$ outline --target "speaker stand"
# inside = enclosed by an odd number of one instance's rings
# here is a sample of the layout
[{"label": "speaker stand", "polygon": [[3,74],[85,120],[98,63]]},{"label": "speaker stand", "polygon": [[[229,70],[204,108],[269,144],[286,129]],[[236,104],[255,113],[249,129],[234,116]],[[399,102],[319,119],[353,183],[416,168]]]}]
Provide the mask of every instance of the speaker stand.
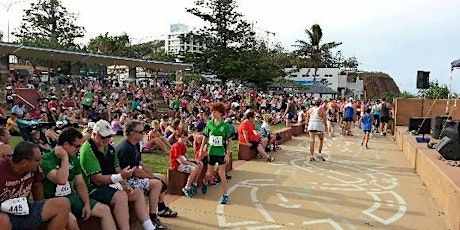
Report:
[{"label": "speaker stand", "polygon": [[[423,97],[422,98],[421,113],[421,117],[424,117],[424,102],[426,93],[426,89],[421,89]],[[430,139],[429,138],[425,138],[425,132],[422,132],[422,138],[416,138],[416,141],[419,143],[429,143]],[[419,126],[419,128],[417,132],[418,133],[421,129],[425,120],[423,120]]]}]

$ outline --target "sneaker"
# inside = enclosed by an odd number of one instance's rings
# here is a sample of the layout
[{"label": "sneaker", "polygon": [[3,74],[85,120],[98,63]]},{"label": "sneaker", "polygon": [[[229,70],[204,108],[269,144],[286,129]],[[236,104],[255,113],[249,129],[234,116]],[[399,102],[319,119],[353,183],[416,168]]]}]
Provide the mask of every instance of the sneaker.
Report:
[{"label": "sneaker", "polygon": [[204,183],[203,182],[201,189],[202,193],[205,194],[207,193],[207,189],[208,185]]},{"label": "sneaker", "polygon": [[216,179],[213,179],[209,181],[209,185],[212,187],[217,186],[220,184],[220,181]]},{"label": "sneaker", "polygon": [[167,227],[163,226],[161,222],[158,218],[153,218],[155,219],[151,219],[152,222],[155,227],[156,230],[164,230],[168,229]]},{"label": "sneaker", "polygon": [[270,156],[267,158],[268,163],[269,162],[272,162],[276,159],[274,157]]},{"label": "sneaker", "polygon": [[167,206],[166,205],[165,209],[161,210],[160,209],[157,213],[158,216],[168,218],[172,218],[177,217],[178,213],[174,211],[170,208]]},{"label": "sneaker", "polygon": [[318,157],[316,157],[320,160],[325,161],[325,159],[323,155],[319,153],[318,152]]},{"label": "sneaker", "polygon": [[182,190],[185,195],[190,198],[193,197],[194,193],[193,195],[193,192],[191,188],[187,188],[185,187],[183,188],[182,189]]},{"label": "sneaker", "polygon": [[223,195],[222,195],[221,199],[219,201],[220,204],[228,204],[229,196],[225,194]]},{"label": "sneaker", "polygon": [[316,161],[315,157],[312,155],[310,157],[310,161]]},{"label": "sneaker", "polygon": [[265,148],[265,152],[270,152],[271,150],[269,147],[267,148]]},{"label": "sneaker", "polygon": [[191,189],[195,196],[196,193],[197,195],[197,189],[198,189],[197,185],[192,184]]}]

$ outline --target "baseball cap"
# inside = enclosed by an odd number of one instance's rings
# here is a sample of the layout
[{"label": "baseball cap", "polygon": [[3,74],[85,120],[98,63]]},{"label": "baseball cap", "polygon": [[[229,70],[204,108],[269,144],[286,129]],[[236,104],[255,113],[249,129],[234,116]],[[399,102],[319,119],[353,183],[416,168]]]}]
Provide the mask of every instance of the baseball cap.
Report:
[{"label": "baseball cap", "polygon": [[99,133],[102,137],[106,137],[111,135],[115,135],[116,134],[113,130],[109,122],[105,120],[98,120],[100,121],[96,122],[93,128],[93,132],[95,132]]},{"label": "baseball cap", "polygon": [[62,121],[58,121],[57,120],[56,125],[63,125],[63,122]]}]

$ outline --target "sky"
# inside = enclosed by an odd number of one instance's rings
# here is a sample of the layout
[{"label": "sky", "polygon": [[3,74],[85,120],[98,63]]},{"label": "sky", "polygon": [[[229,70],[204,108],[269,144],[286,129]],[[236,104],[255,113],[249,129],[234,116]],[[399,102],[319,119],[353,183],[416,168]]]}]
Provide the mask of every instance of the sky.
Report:
[{"label": "sky", "polygon": [[[292,51],[297,40],[308,40],[305,30],[317,22],[323,30],[323,42],[343,42],[335,51],[340,50],[345,57],[356,57],[360,64],[359,69],[365,71],[377,71],[389,74],[395,81],[401,91],[416,93],[416,76],[418,70],[430,71],[430,81],[436,80],[442,85],[452,85],[452,92],[460,92],[460,69],[451,72],[450,63],[460,57],[460,22],[460,0],[324,0],[320,1],[304,0],[236,0],[238,6],[237,11],[243,14],[246,20],[254,24],[255,31],[272,45],[279,42],[287,51]],[[129,1],[115,0],[61,0],[64,7],[78,16],[76,24],[86,28],[86,36],[80,43],[87,42],[91,38],[109,31],[109,35],[119,35],[125,32],[136,42],[142,42],[161,37],[168,33],[170,24],[178,23],[187,24],[191,28],[199,28],[204,25],[200,19],[186,12],[185,8],[191,8],[194,4],[194,0],[133,0]],[[19,26],[24,9],[34,0],[19,1],[15,0],[0,0],[0,30],[6,34],[8,20],[12,31]],[[9,12],[2,4],[8,5],[12,3]],[[272,32],[268,37],[266,31]],[[452,81],[449,80],[452,72]]]}]

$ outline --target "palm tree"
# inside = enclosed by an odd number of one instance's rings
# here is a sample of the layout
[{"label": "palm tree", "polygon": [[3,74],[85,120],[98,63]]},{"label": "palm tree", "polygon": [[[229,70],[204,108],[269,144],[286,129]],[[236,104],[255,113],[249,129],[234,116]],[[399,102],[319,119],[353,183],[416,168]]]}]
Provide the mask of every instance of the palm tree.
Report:
[{"label": "palm tree", "polygon": [[321,27],[317,24],[315,24],[309,29],[305,29],[305,32],[308,36],[308,41],[298,40],[296,41],[297,45],[293,45],[299,48],[293,52],[301,58],[308,59],[308,62],[315,70],[313,78],[314,82],[313,84],[316,84],[316,80],[317,72],[318,68],[324,67],[327,60],[326,59],[331,57],[330,50],[342,44],[341,42],[329,42],[321,45],[321,42],[323,35]]}]

